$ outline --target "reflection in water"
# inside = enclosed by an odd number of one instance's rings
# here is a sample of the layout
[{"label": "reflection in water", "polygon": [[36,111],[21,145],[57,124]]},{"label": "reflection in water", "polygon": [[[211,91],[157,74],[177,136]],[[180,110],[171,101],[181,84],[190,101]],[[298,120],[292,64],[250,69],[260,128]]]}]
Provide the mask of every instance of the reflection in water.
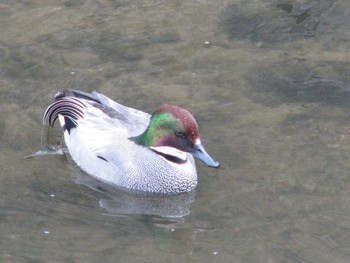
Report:
[{"label": "reflection in water", "polygon": [[184,217],[190,213],[190,205],[194,200],[194,196],[190,194],[186,194],[170,196],[143,196],[134,194],[133,196],[129,195],[117,196],[112,199],[101,199],[99,203],[101,207],[106,209],[108,212],[116,214],[127,214],[156,215],[164,217]]},{"label": "reflection in water", "polygon": [[98,181],[93,178],[87,178],[84,176],[76,179],[76,183],[85,185],[86,186],[105,195],[106,197],[99,200],[99,205],[106,210],[109,214],[116,215],[150,215],[163,217],[171,219],[182,218],[190,213],[190,206],[194,201],[195,191],[192,192],[174,195],[162,195],[142,193],[134,193],[121,190]]}]

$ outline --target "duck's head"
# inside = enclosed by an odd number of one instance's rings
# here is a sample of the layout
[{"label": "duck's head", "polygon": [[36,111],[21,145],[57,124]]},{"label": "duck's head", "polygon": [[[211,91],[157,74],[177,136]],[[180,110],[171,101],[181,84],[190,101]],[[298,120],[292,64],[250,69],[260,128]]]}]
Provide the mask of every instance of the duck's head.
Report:
[{"label": "duck's head", "polygon": [[219,167],[219,163],[212,159],[208,153],[207,153],[202,145],[199,137],[198,126],[192,114],[186,110],[177,106],[171,105],[163,105],[154,112],[150,120],[149,125],[144,133],[134,139],[137,143],[151,148],[152,150],[165,157],[179,163],[186,161],[186,152],[190,153],[202,161],[209,166],[214,167]]}]

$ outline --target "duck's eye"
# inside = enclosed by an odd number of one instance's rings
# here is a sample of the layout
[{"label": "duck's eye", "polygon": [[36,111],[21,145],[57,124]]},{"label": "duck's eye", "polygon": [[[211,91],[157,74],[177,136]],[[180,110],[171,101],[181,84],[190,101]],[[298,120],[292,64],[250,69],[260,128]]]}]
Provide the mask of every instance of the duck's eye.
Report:
[{"label": "duck's eye", "polygon": [[175,130],[175,134],[178,138],[179,137],[185,138],[185,133],[183,131],[179,130]]}]

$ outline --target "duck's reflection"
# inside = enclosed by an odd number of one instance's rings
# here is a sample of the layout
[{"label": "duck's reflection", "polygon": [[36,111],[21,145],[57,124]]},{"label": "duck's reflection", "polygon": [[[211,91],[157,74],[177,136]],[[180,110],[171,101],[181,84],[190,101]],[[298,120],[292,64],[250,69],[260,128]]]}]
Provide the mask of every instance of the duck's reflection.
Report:
[{"label": "duck's reflection", "polygon": [[155,215],[163,217],[168,217],[175,218],[184,217],[190,213],[190,206],[194,200],[194,193],[174,195],[170,196],[164,196],[156,195],[158,196],[147,195],[122,193],[117,195],[110,199],[101,199],[99,202],[100,206],[105,209],[110,213],[117,214],[130,214]]},{"label": "duck's reflection", "polygon": [[84,185],[102,194],[107,198],[101,198],[99,201],[99,205],[106,210],[109,214],[118,216],[129,215],[149,215],[161,217],[157,219],[160,223],[163,218],[171,219],[170,218],[179,220],[190,213],[190,206],[194,201],[195,195],[195,191],[173,195],[169,195],[151,194],[127,192],[116,188],[98,181],[92,178],[87,178],[85,177],[76,179],[76,183]]}]

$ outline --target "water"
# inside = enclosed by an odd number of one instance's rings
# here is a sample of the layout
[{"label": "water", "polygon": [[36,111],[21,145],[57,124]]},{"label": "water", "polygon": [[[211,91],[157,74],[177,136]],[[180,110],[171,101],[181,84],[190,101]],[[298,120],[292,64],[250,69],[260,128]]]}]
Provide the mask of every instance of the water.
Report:
[{"label": "water", "polygon": [[[306,1],[89,1],[5,1],[0,4],[0,113],[0,162],[2,169],[0,180],[1,197],[0,202],[0,262],[350,262],[350,174],[349,170],[350,144],[349,135],[350,77],[350,4],[347,0]],[[111,189],[89,178],[64,156],[43,156],[32,159],[23,159],[40,148],[41,117],[56,92],[64,88],[73,88],[87,91],[98,90],[126,105],[150,112],[163,103],[171,103],[186,107],[196,116],[204,144],[209,153],[223,165],[217,170],[208,168],[198,162],[199,185],[195,193],[166,200],[153,197],[139,197]]]}]

